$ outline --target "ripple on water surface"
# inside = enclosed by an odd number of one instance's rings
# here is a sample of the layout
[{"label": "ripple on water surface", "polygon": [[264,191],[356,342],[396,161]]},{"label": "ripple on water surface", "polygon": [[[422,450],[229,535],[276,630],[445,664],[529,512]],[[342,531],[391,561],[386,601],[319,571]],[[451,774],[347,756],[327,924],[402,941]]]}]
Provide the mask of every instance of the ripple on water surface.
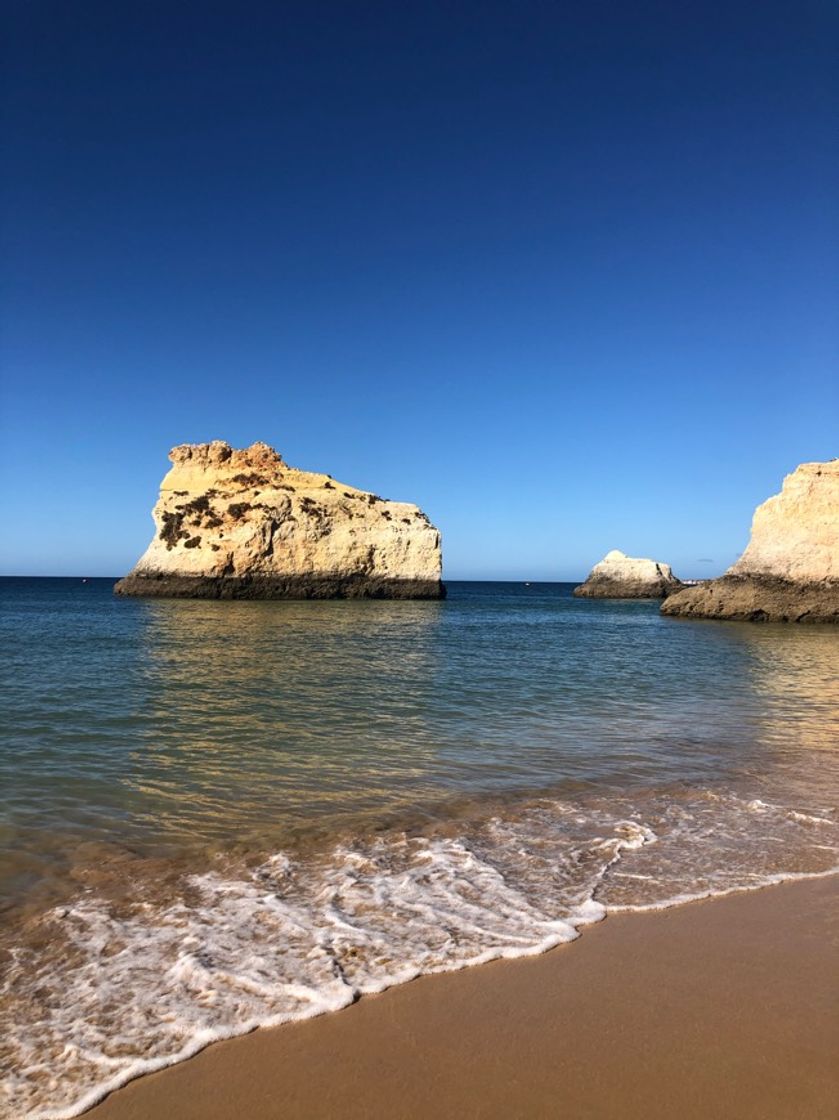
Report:
[{"label": "ripple on water surface", "polygon": [[545,950],[611,909],[655,906],[834,869],[837,861],[836,781],[839,734],[839,635],[831,631],[678,622],[659,618],[655,604],[584,603],[560,586],[454,585],[445,603],[184,603],[113,601],[109,584],[3,580],[0,631],[12,668],[2,687],[9,720],[0,766],[6,909],[2,932],[5,1116],[69,1115],[134,1074],[171,1063],[216,1038],[337,1007],[416,974]]}]

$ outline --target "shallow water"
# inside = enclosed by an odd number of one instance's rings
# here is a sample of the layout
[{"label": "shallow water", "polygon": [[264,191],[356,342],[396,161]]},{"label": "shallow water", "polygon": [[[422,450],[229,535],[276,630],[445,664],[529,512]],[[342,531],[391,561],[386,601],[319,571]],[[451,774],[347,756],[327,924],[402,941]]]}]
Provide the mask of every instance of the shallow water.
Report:
[{"label": "shallow water", "polygon": [[110,581],[1,580],[6,728],[0,761],[5,1043],[4,1117],[72,1115],[110,1086],[194,1052],[210,1039],[340,1006],[406,978],[499,956],[543,951],[614,908],[651,906],[835,869],[839,850],[839,634],[834,629],[686,622],[661,618],[654,603],[576,601],[566,585],[451,584],[446,602],[194,602],[114,600]]}]

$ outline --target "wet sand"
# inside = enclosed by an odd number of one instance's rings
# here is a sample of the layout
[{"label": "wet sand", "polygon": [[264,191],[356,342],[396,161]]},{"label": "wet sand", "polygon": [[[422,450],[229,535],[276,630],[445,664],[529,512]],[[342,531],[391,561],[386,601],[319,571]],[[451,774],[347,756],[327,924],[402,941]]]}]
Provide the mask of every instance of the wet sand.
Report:
[{"label": "wet sand", "polygon": [[214,1045],[187,1062],[133,1082],[87,1113],[88,1120],[379,1120],[516,1120],[615,1118],[622,1120],[834,1120],[839,1113],[839,877],[790,884],[654,913],[618,915],[584,931],[580,940],[536,958],[494,963],[457,973],[425,978],[361,1001],[344,1011]]}]

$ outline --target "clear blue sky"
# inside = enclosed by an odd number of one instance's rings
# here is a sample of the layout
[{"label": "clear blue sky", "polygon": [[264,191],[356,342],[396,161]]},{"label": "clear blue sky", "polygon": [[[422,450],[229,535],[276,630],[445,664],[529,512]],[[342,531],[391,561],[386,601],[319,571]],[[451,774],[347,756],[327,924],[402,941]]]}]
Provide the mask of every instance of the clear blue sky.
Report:
[{"label": "clear blue sky", "polygon": [[447,577],[575,579],[612,547],[669,561],[682,576],[716,574],[746,543],[751,512],[798,462],[839,455],[837,81],[839,10],[834,3],[305,3],[82,3],[12,0],[6,6],[2,213],[2,573],[119,575],[132,565],[152,535],[149,513],[173,443],[223,438],[238,446],[265,439],[292,462],[421,506],[443,531]]}]

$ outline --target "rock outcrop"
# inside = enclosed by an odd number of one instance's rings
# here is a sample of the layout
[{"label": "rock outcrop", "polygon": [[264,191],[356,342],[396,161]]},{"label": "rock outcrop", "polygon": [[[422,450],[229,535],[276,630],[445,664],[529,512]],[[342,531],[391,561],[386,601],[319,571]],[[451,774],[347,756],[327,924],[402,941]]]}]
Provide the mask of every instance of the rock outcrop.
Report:
[{"label": "rock outcrop", "polygon": [[739,560],[721,578],[683,591],[669,599],[662,606],[663,613],[675,616],[758,621],[839,622],[839,458],[828,462],[804,463],[784,479],[782,491],[759,506],[754,514],[750,542]]},{"label": "rock outcrop", "polygon": [[574,596],[594,598],[663,598],[682,588],[682,584],[673,574],[670,566],[650,559],[629,557],[619,550],[611,550],[592,570],[584,583],[574,589]]},{"label": "rock outcrop", "polygon": [[442,598],[440,533],[414,504],[392,502],[332,479],[329,475],[289,468],[278,453],[262,442],[237,451],[221,440],[210,443],[175,447],[169,455],[173,466],[164,479],[154,512],[155,537],[131,573],[114,586],[118,595],[225,598]]}]

